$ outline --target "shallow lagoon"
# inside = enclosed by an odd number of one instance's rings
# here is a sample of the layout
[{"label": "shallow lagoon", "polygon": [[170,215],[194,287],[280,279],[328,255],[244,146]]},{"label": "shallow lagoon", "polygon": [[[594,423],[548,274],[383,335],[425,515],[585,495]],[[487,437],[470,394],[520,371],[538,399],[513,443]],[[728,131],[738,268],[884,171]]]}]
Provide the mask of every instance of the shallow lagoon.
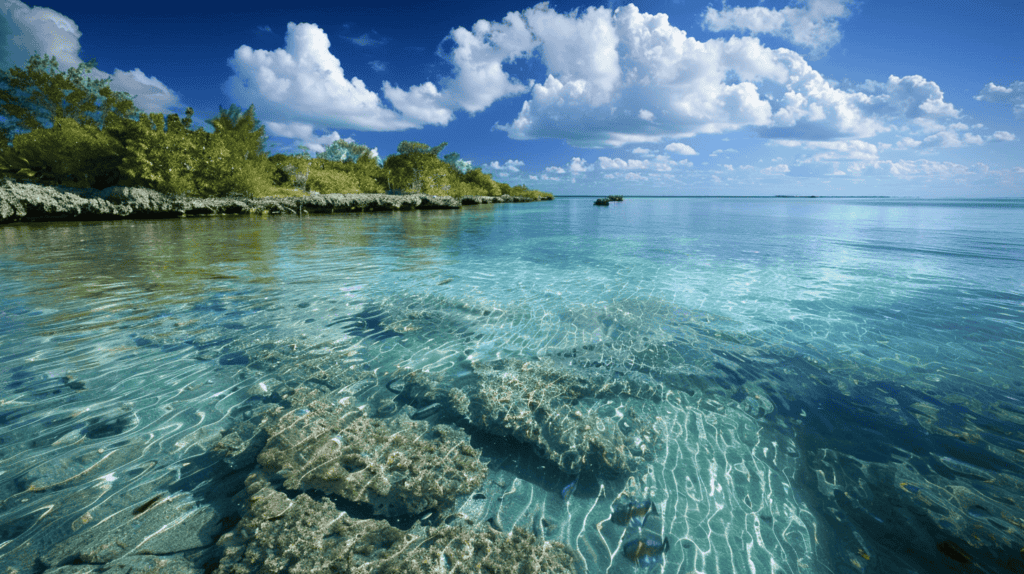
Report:
[{"label": "shallow lagoon", "polygon": [[[224,437],[256,423],[298,386],[312,387],[378,419],[414,419],[465,430],[487,466],[486,480],[442,512],[387,517],[399,529],[460,519],[510,533],[517,527],[572,550],[580,573],[636,571],[621,549],[641,531],[611,521],[613,509],[628,498],[653,501],[659,512],[642,525],[643,537],[670,539],[670,548],[648,572],[1024,572],[1024,380],[1024,202],[851,199],[632,198],[599,208],[589,198],[562,198],[549,202],[432,211],[303,217],[250,217],[0,226],[0,565],[34,573],[69,564],[86,573],[132,555],[160,556],[202,571],[216,566],[219,538],[236,524],[242,482],[257,466],[222,456]],[[625,473],[595,462],[591,451],[529,440],[511,422],[483,424],[434,396],[411,396],[407,389],[482,391],[489,380],[508,386],[535,380],[566,419],[620,428]],[[566,380],[610,382],[591,395],[561,396]],[[339,511],[369,519],[367,507],[336,500]],[[123,532],[124,548],[112,548],[103,530]]]}]

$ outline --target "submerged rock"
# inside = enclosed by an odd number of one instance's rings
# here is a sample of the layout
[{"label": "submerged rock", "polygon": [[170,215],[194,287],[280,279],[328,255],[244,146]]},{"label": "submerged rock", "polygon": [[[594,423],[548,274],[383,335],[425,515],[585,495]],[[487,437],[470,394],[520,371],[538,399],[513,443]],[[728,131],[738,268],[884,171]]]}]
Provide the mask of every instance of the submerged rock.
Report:
[{"label": "submerged rock", "polygon": [[458,496],[470,493],[481,485],[487,473],[487,467],[480,459],[480,452],[470,447],[468,435],[460,429],[413,420],[404,414],[386,419],[374,419],[350,405],[352,399],[329,399],[321,393],[303,389],[290,396],[291,408],[279,407],[263,425],[269,436],[266,446],[256,459],[264,469],[282,474],[287,489],[315,489],[354,501],[372,504],[376,515],[391,516],[447,508]]},{"label": "submerged rock", "polygon": [[530,362],[511,359],[475,366],[476,380],[455,385],[447,381],[412,375],[402,391],[407,401],[425,403],[439,403],[442,407],[463,417],[472,425],[494,435],[512,437],[535,448],[541,456],[554,462],[566,474],[578,474],[585,470],[613,476],[636,473],[646,462],[654,459],[654,452],[659,436],[652,421],[646,421],[632,409],[621,409],[598,399],[613,397],[638,403],[661,398],[662,392],[654,383],[601,376],[596,372],[568,370],[549,360]]},{"label": "submerged rock", "polygon": [[266,478],[257,473],[248,479],[248,510],[233,531],[224,534],[218,542],[224,553],[215,574],[247,574],[258,571],[294,574],[346,573],[403,574],[441,572],[457,574],[480,572],[531,574],[568,574],[577,572],[577,559],[567,547],[558,542],[546,542],[518,527],[508,534],[492,529],[485,521],[474,525],[459,521],[436,527],[415,526],[407,532],[392,526],[384,520],[356,519],[338,510],[329,499],[316,501],[304,493],[292,498],[272,487]]}]

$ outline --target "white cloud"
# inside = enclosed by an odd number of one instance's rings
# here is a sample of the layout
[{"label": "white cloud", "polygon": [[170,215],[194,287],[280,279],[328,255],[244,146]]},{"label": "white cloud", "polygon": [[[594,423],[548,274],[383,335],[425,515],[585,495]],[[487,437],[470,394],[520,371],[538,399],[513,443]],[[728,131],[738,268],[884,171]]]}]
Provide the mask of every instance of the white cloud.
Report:
[{"label": "white cloud", "polygon": [[1008,87],[1000,86],[991,82],[987,84],[975,98],[976,100],[1012,104],[1014,115],[1019,118],[1024,118],[1024,81],[1015,81]]},{"label": "white cloud", "polygon": [[649,121],[653,120],[654,114],[648,110],[644,109],[639,109],[638,115],[641,119]]},{"label": "white cloud", "polygon": [[971,175],[972,171],[969,167],[949,161],[933,161],[925,159],[915,160],[883,161],[856,163],[851,163],[848,169],[854,176],[879,175],[893,176],[902,179],[930,178],[949,179]]},{"label": "white cloud", "polygon": [[650,149],[641,147],[637,147],[632,150],[633,155],[634,154],[643,155],[649,155],[653,152]]},{"label": "white cloud", "polygon": [[780,140],[775,143],[788,147],[800,147],[815,152],[806,158],[802,159],[799,163],[817,162],[828,162],[842,160],[849,160],[872,161],[878,159],[878,147],[872,143],[856,140],[834,141],[808,141]]},{"label": "white cloud", "polygon": [[604,170],[629,170],[648,169],[650,166],[650,160],[639,160],[633,159],[625,160],[618,158],[610,158],[602,156],[598,158],[598,165]]},{"label": "white cloud", "polygon": [[[19,0],[1,0],[0,5],[0,57],[0,68],[26,67],[31,56],[36,52],[54,57],[61,72],[77,66],[84,62],[78,55],[81,49],[79,41],[82,33],[72,19],[54,10],[43,7],[30,7]],[[125,92],[136,97],[134,103],[142,112],[167,114],[182,107],[178,95],[155,77],[148,76],[139,69],[125,71],[115,68],[113,75],[95,68],[87,75],[93,79],[111,79],[110,88],[116,92]]]},{"label": "white cloud", "polygon": [[546,168],[545,167],[545,171],[551,173],[563,174],[566,173],[566,169],[561,167],[555,166],[550,166]]},{"label": "white cloud", "polygon": [[919,75],[913,75],[901,77],[890,75],[885,83],[868,80],[860,87],[871,96],[864,106],[867,111],[889,119],[909,119],[926,118],[937,120],[948,118],[957,119],[961,113],[949,103],[944,101],[944,94],[936,83],[927,80]]},{"label": "white cloud", "polygon": [[572,173],[576,174],[594,170],[594,165],[585,165],[587,164],[586,160],[578,157],[574,157],[571,161],[567,169]]},{"label": "white cloud", "polygon": [[[506,172],[519,172],[521,167],[522,167],[526,164],[522,161],[509,159],[503,165],[497,161],[493,161],[483,165],[486,167],[496,170],[500,170]],[[549,167],[547,171],[551,171]]]},{"label": "white cloud", "polygon": [[432,82],[428,82],[412,87],[408,90],[403,90],[385,81],[383,85],[384,95],[401,114],[404,121],[413,120],[416,125],[432,124],[437,125],[447,125],[454,117],[454,112],[443,103],[446,99]]},{"label": "white cloud", "polygon": [[989,137],[989,141],[1011,141],[1015,140],[1015,135],[1009,132],[1003,131],[996,131]]},{"label": "white cloud", "polygon": [[903,150],[917,148],[923,143],[910,137],[902,137],[895,145],[896,149]]},{"label": "white cloud", "polygon": [[235,101],[253,102],[270,129],[271,124],[329,125],[350,129],[382,131],[398,130],[421,126],[427,114],[418,108],[429,95],[429,87],[413,93],[400,102],[415,116],[416,120],[405,119],[397,112],[384,106],[379,96],[367,88],[360,78],[347,79],[338,59],[329,52],[330,42],[326,34],[314,24],[289,22],[285,36],[285,47],[273,51],[255,50],[246,45],[239,47],[227,62],[235,73],[225,83],[224,92]]},{"label": "white cloud", "polygon": [[709,157],[716,157],[721,154],[726,153],[733,153],[737,152],[737,150],[733,148],[730,148],[726,149],[717,149],[710,154],[709,153]]},{"label": "white cloud", "polygon": [[664,150],[682,155],[699,155],[691,146],[678,142],[674,142],[665,146]]},{"label": "white cloud", "polygon": [[787,164],[778,164],[761,170],[762,173],[768,175],[780,175],[791,172]]},{"label": "white cloud", "polygon": [[346,37],[347,40],[360,47],[367,47],[383,45],[387,42],[384,38],[376,37],[371,37],[369,34],[365,33],[358,37]]},{"label": "white cloud", "polygon": [[[583,13],[559,14],[543,3],[522,13],[537,39],[540,55],[549,72],[543,83],[536,83],[514,122],[497,126],[515,139],[558,138],[580,147],[602,147],[649,143],[752,127],[763,137],[820,140],[869,137],[888,129],[882,118],[873,116],[872,107],[883,110],[886,106],[865,93],[837,89],[792,50],[768,48],[752,37],[697,41],[669,23],[666,14],[644,14],[632,3],[617,9],[593,8]],[[942,115],[956,110],[942,100],[923,99],[921,114]],[[656,121],[636,122],[642,111],[649,111]],[[603,38],[600,46],[589,40]],[[544,22],[544,26],[534,28],[534,22]]]},{"label": "white cloud", "polygon": [[[358,77],[347,78],[339,60],[330,51],[331,42],[322,29],[311,23],[288,23],[284,47],[273,51],[255,50],[243,44],[228,63],[236,73],[225,83],[225,92],[236,101],[255,102],[261,116],[283,123],[297,122],[373,131],[393,131],[432,125],[446,125],[454,119],[456,110],[481,111],[498,99],[528,91],[532,82],[524,84],[504,71],[502,64],[533,53],[536,43],[521,14],[511,12],[501,24],[479,20],[470,31],[462,27],[454,29],[446,40],[455,44],[448,53],[439,53],[453,65],[453,74],[435,84],[429,81],[406,89],[385,81],[381,92],[391,108]],[[365,35],[347,40],[359,46],[377,45],[384,42]],[[370,66],[378,72],[386,70],[384,62],[372,61]]]},{"label": "white cloud", "polygon": [[820,55],[839,42],[841,37],[838,27],[838,20],[850,16],[847,6],[852,0],[807,0],[803,7],[787,7],[780,10],[770,9],[760,6],[750,8],[734,7],[718,10],[708,7],[704,15],[704,27],[712,31],[735,30],[748,32],[752,34],[769,34],[783,38],[794,44],[810,48],[815,55]]},{"label": "white cloud", "polygon": [[478,20],[471,31],[461,27],[452,30],[448,38],[457,44],[446,56],[455,68],[455,76],[446,82],[445,89],[450,108],[458,107],[474,113],[485,109],[498,99],[528,91],[532,82],[524,84],[510,76],[502,67],[503,63],[527,56],[532,53],[537,44],[523,16],[518,13],[509,13],[501,23]]}]

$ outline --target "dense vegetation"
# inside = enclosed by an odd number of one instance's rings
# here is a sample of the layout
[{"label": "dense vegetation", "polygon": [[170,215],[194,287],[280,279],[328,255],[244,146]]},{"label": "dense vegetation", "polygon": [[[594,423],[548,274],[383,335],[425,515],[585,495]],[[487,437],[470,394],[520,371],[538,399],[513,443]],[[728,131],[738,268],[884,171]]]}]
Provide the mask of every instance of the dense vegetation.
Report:
[{"label": "dense vegetation", "polygon": [[169,194],[205,197],[291,195],[310,193],[420,193],[456,196],[509,194],[537,199],[551,194],[499,182],[453,153],[438,157],[447,144],[431,147],[419,142],[401,142],[396,153],[381,161],[366,146],[340,139],[313,157],[306,151],[299,155],[267,154],[265,128],[256,118],[253,105],[244,112],[235,104],[207,122],[214,130],[192,129],[193,109],[188,107],[184,120],[176,114],[141,113],[128,94],[111,91],[108,80],[92,80],[84,77],[96,62],[84,63],[61,74],[54,58],[35,54],[25,69],[15,68],[0,73],[0,145],[0,172],[0,176],[41,184],[99,188],[115,185],[148,187]]}]

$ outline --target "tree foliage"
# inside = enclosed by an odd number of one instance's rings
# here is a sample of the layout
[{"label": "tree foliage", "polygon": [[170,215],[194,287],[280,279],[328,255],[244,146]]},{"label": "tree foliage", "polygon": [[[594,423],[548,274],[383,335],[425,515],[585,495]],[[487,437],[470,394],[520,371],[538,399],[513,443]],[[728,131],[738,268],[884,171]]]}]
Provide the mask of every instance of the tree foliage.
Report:
[{"label": "tree foliage", "polygon": [[210,133],[203,130],[189,130],[192,120],[193,110],[188,107],[184,121],[175,114],[164,116],[158,113],[144,114],[136,121],[120,121],[110,130],[115,137],[124,143],[125,150],[121,166],[124,184],[148,187],[168,194],[184,194],[204,197],[234,195],[257,195],[269,186],[270,163],[257,155],[252,159],[245,159],[243,147],[234,138],[241,132],[232,130]]},{"label": "tree foliage", "polygon": [[97,80],[86,77],[89,71],[96,67],[95,60],[81,64],[62,73],[58,70],[56,58],[35,53],[30,59],[26,68],[13,67],[5,72],[0,71],[0,114],[4,119],[0,129],[0,137],[4,138],[4,143],[10,144],[15,135],[29,131],[53,127],[58,118],[69,118],[80,124],[95,127],[102,130],[112,118],[136,118],[140,112],[129,94],[112,91],[109,86],[111,79]]},{"label": "tree foliage", "polygon": [[234,104],[207,121],[215,131],[192,130],[193,108],[188,108],[183,119],[176,114],[142,113],[127,94],[111,91],[108,80],[92,80],[85,76],[95,65],[94,60],[60,74],[55,57],[35,54],[25,69],[13,68],[0,74],[0,137],[7,146],[0,146],[0,176],[46,184],[100,188],[112,185],[144,186],[166,193],[200,196],[261,195],[299,190],[326,193],[382,193],[387,190],[452,196],[509,194],[539,197],[541,192],[498,182],[453,152],[439,158],[447,143],[432,147],[424,143],[405,141],[383,163],[368,147],[349,140],[338,140],[312,158],[307,150],[299,154],[267,156],[265,128],[256,117],[254,105],[244,111]]},{"label": "tree foliage", "polygon": [[233,104],[227,109],[220,107],[218,116],[205,121],[214,127],[215,133],[224,135],[223,140],[229,148],[233,156],[245,160],[259,160],[268,158],[265,149],[267,138],[264,126],[255,118],[255,105],[251,105],[244,113],[237,105]]},{"label": "tree foliage", "polygon": [[390,156],[386,159],[383,166],[385,170],[389,189],[405,193],[446,194],[451,190],[453,184],[458,181],[457,172],[452,166],[437,157],[447,144],[443,143],[434,147],[418,142],[402,141],[397,148],[398,153]]},{"label": "tree foliage", "polygon": [[70,118],[60,117],[54,119],[52,127],[15,135],[11,146],[0,148],[0,175],[17,179],[29,179],[42,184],[59,185],[86,188],[103,188],[117,183],[120,178],[119,166],[125,150],[119,141],[91,125],[82,125]]}]

